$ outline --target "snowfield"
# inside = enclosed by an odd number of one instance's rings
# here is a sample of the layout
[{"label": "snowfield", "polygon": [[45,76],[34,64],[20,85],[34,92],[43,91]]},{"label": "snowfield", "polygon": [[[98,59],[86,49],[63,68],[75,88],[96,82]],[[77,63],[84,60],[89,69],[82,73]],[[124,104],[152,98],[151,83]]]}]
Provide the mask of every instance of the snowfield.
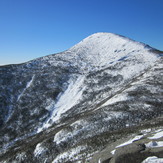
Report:
[{"label": "snowfield", "polygon": [[152,141],[150,142],[144,145],[146,145],[146,147],[151,148],[163,147],[163,141]]},{"label": "snowfield", "polygon": [[143,163],[163,163],[163,158],[159,158],[155,156],[150,156],[152,157],[149,157],[142,162]]},{"label": "snowfield", "polygon": [[49,127],[55,122],[60,119],[60,116],[72,107],[76,105],[82,97],[82,94],[85,87],[83,85],[83,81],[84,83],[85,76],[80,76],[75,80],[77,81],[73,81],[71,78],[68,82],[69,83],[68,87],[63,94],[61,94],[58,100],[54,106],[53,100],[49,107],[52,108],[49,110],[52,110],[51,116],[49,118],[43,125],[40,129],[39,127],[37,132],[41,132],[42,130],[47,128]]},{"label": "snowfield", "polygon": [[163,130],[159,131],[161,130],[157,131],[156,132],[152,137],[149,137],[149,139],[157,139],[163,137]]}]

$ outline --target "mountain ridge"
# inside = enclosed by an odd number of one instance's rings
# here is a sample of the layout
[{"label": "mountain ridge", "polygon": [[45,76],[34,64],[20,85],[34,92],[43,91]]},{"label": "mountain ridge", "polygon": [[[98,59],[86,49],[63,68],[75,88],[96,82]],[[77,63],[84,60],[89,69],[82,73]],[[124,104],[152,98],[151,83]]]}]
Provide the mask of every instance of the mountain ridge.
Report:
[{"label": "mountain ridge", "polygon": [[[81,44],[86,41],[90,41],[90,38],[93,38],[95,42],[96,41],[98,40],[96,39],[102,37],[100,36],[104,37],[102,36],[107,36],[108,38],[113,37],[117,38],[121,38],[122,40],[126,40],[140,45],[145,47],[150,50],[151,49],[156,50],[154,51],[158,51],[158,53],[163,53],[163,52],[151,47],[151,46],[148,45],[144,43],[135,41],[135,40],[129,38],[122,35],[117,34],[113,33],[101,32],[97,32],[99,33],[95,33],[87,37],[78,43],[67,50],[57,53],[53,54],[51,54],[47,55],[50,56],[59,55],[57,54],[62,54],[72,49],[76,49],[74,48],[77,47]],[[15,64],[0,65],[1,67],[5,66],[14,65],[19,65],[34,61],[35,60],[42,59],[40,58],[48,57],[46,56],[41,56],[43,57],[39,57],[35,59],[33,59],[29,61],[23,63]]]}]

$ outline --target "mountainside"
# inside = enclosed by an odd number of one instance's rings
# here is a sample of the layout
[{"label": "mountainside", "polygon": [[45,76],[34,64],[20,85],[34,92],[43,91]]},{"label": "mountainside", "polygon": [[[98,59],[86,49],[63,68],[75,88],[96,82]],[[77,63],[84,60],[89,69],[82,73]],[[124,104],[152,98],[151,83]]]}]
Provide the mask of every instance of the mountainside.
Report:
[{"label": "mountainside", "polygon": [[[93,155],[104,149],[109,144],[144,129],[153,128],[161,128],[163,124],[162,117],[163,109],[163,53],[146,45],[115,34],[107,33],[97,33],[88,37],[76,45],[66,51],[40,58],[18,65],[8,65],[0,67],[0,162],[34,162],[45,163],[82,162],[91,161]],[[92,162],[98,162],[99,158],[96,159]]]}]

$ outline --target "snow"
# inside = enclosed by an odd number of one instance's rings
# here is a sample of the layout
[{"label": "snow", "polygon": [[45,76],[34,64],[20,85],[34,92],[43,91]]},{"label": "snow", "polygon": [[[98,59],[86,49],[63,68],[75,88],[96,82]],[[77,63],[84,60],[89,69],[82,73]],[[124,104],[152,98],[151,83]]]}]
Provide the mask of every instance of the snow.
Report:
[{"label": "snow", "polygon": [[76,103],[77,105],[77,103],[81,97],[84,89],[84,87],[82,87],[83,81],[84,83],[85,76],[79,76],[77,80],[75,82],[71,80],[70,80],[69,84],[70,83],[67,89],[64,93],[60,98],[58,102],[56,103],[55,107],[56,107],[55,111],[52,116],[54,117],[55,115],[55,119],[59,119],[61,114],[65,112],[75,105]]},{"label": "snow", "polygon": [[82,119],[81,119],[79,120],[78,120],[72,123],[70,126],[74,127],[76,129],[79,127],[77,126],[82,126],[80,125],[85,126],[89,125],[89,124],[86,120]]},{"label": "snow", "polygon": [[[127,39],[120,37],[117,35],[109,33],[97,33],[88,37],[73,47],[68,50],[74,52],[78,55],[81,56],[89,61],[92,65],[98,64],[98,66],[101,66],[109,62],[114,62],[116,59],[117,61],[121,58],[125,56],[126,56],[126,52],[122,50],[121,50],[123,45],[125,50],[127,47],[130,52],[134,49],[140,48],[140,45],[138,45]],[[143,46],[141,46],[141,49],[143,49]],[[114,51],[118,50],[117,51],[117,52]]]},{"label": "snow", "polygon": [[45,108],[46,110],[51,111],[54,109],[55,105],[55,101],[49,100],[47,101],[51,101],[49,105]]},{"label": "snow", "polygon": [[151,148],[163,147],[163,141],[152,141],[150,142],[144,145],[146,145],[146,147]]},{"label": "snow", "polygon": [[143,135],[147,135],[146,134],[152,131],[151,130],[149,127],[149,129],[145,129],[140,131]]},{"label": "snow", "polygon": [[156,132],[152,137],[147,137],[150,139],[158,139],[163,137],[163,130],[159,131],[161,130],[157,131]]},{"label": "snow", "polygon": [[9,147],[14,146],[15,143],[19,141],[27,138],[36,134],[35,130],[34,132],[29,132],[29,133],[24,135],[20,137],[18,137],[15,139],[3,145],[1,149],[0,150],[0,154],[3,153],[5,153],[8,149]]},{"label": "snow", "polygon": [[116,149],[115,149],[110,152],[113,156],[115,153]]},{"label": "snow", "polygon": [[[72,136],[72,134],[71,133],[66,131],[67,130],[62,129],[62,130],[55,134],[53,142],[56,142],[54,143],[58,144],[63,141],[67,140],[68,138]],[[65,137],[65,135],[66,135],[66,136]]]},{"label": "snow", "polygon": [[70,161],[71,160],[71,161],[74,161],[75,159],[78,159],[79,156],[79,153],[82,151],[86,149],[86,146],[79,146],[75,148],[73,148],[60,154],[52,161],[52,163],[60,163],[60,162],[63,162],[63,159],[66,159],[64,160],[66,162],[65,160],[69,160]]},{"label": "snow", "polygon": [[125,63],[125,67],[120,70],[120,74],[123,75],[124,78],[127,79],[138,75],[145,70],[146,70],[152,66],[156,60],[158,60],[157,56],[154,55],[150,53],[144,52],[140,52],[142,53],[135,53],[132,57],[127,60],[130,61]]},{"label": "snow", "polygon": [[31,79],[27,84],[26,89],[30,87],[34,79],[35,75],[33,75]]},{"label": "snow", "polygon": [[78,103],[82,96],[82,94],[85,88],[83,85],[83,84],[85,77],[86,76],[82,75],[78,77],[77,80],[74,81],[74,78],[70,79],[68,83],[69,83],[68,87],[64,93],[62,94],[54,106],[54,102],[53,102],[45,109],[52,110],[53,110],[51,115],[49,119],[44,123],[42,127],[38,128],[38,131],[36,132],[41,132],[42,130],[51,126],[55,121],[59,120],[63,113],[64,113],[70,109]]},{"label": "snow", "polygon": [[[130,140],[115,147],[116,148],[120,147],[133,143],[133,141],[139,140],[140,139],[146,135],[150,132],[151,132],[151,129],[145,129],[140,132],[144,134],[136,136],[132,139],[130,139]],[[163,147],[163,141],[152,141],[150,142],[146,144],[145,144],[147,148],[152,148]],[[147,138],[151,139],[158,139],[162,137],[163,137],[163,131],[162,129],[159,129],[154,131],[155,132],[154,136],[150,137]],[[115,149],[110,152],[110,153],[114,155],[116,150],[117,149]]]},{"label": "snow", "polygon": [[18,102],[26,90],[30,87],[34,79],[35,75],[34,74],[29,82],[28,81],[26,86],[27,87],[25,87],[19,96],[18,96],[17,100]]},{"label": "snow", "polygon": [[141,139],[143,136],[144,135],[139,135],[137,136],[136,136],[132,139],[131,139],[128,141],[124,143],[117,146],[116,147],[116,148],[124,146],[130,144],[134,141]]},{"label": "snow", "polygon": [[103,68],[108,66],[111,64],[115,64],[119,62],[123,62],[130,59],[130,63],[126,62],[127,66],[125,67],[121,70],[121,74],[123,74],[125,78],[127,78],[135,75],[149,66],[156,60],[159,58],[148,51],[150,48],[145,47],[145,45],[141,43],[136,42],[127,38],[114,34],[110,33],[95,33],[74,46],[68,50],[68,53],[71,53],[78,57],[79,60],[82,60],[81,66],[84,70],[83,65],[89,71],[94,69],[94,70],[98,68],[103,67]]},{"label": "snow", "polygon": [[127,94],[121,94],[119,95],[120,94],[116,95],[115,96],[111,98],[102,105],[102,107],[116,103],[116,102],[125,101],[128,99]]},{"label": "snow", "polygon": [[[59,57],[54,64],[58,65],[66,66],[66,64],[74,66],[79,68],[81,75],[75,81],[73,77],[68,81],[68,87],[64,93],[60,97],[56,103],[53,100],[50,105],[45,108],[51,112],[50,116],[37,131],[39,132],[46,128],[50,127],[54,122],[58,122],[62,115],[69,110],[79,102],[82,98],[82,94],[85,88],[84,84],[85,74],[97,70],[103,69],[110,66],[111,61],[113,66],[115,65],[114,72],[110,71],[116,75],[122,75],[124,79],[123,81],[131,80],[142,73],[147,69],[154,64],[158,57],[149,51],[150,48],[148,48],[143,44],[115,34],[109,33],[96,33],[86,38],[68,50],[60,54],[56,54],[56,57]],[[121,94],[113,97],[101,106],[104,106],[116,103],[116,102],[128,100],[127,94]],[[118,68],[119,64],[122,67]],[[116,88],[113,90],[118,91]],[[52,58],[50,61],[53,62]],[[45,59],[49,57],[44,57]]]},{"label": "snow", "polygon": [[106,121],[110,120],[114,118],[118,118],[122,117],[122,115],[126,114],[120,111],[119,112],[113,111],[108,111],[110,112],[106,113],[107,115],[107,117],[103,119]]},{"label": "snow", "polygon": [[[137,136],[136,136],[133,138],[129,140],[128,141],[121,144],[115,147],[116,148],[117,148],[128,145],[129,144],[134,143],[132,142],[140,139],[144,136],[143,135],[139,135]],[[116,149],[115,149],[110,152],[113,156],[115,154],[116,150]]]},{"label": "snow", "polygon": [[81,130],[85,129],[83,130],[85,130],[90,127],[90,125],[87,121],[83,120],[79,120],[75,122],[70,125],[72,128],[73,126],[73,130],[70,132],[69,130],[63,129],[59,131],[59,132],[55,134],[53,142],[55,142],[56,144],[60,144],[59,143],[67,141],[67,140],[72,138],[76,136],[75,135],[79,134]]},{"label": "snow", "polygon": [[152,156],[147,158],[141,163],[163,163],[163,158],[159,158],[155,156]]},{"label": "snow", "polygon": [[41,148],[41,143],[38,143],[34,151],[34,156],[36,157],[40,155],[41,153],[45,151],[45,150],[42,146]]},{"label": "snow", "polygon": [[22,153],[18,153],[17,152],[16,157],[17,162],[22,162],[23,158],[27,157],[25,152],[20,152]]},{"label": "snow", "polygon": [[[68,68],[72,66],[73,71],[77,71],[75,70],[76,66],[79,70],[77,72],[84,75],[77,76],[79,78],[70,78],[67,89],[58,97],[58,101],[50,101],[45,108],[47,110],[51,113],[49,118],[43,124],[38,130],[38,132],[51,126],[54,122],[59,121],[62,115],[79,103],[82,98],[82,94],[85,88],[84,82],[85,78],[84,74],[89,73],[92,71],[107,68],[112,68],[115,70],[107,70],[116,76],[117,74],[122,75],[123,79],[122,84],[127,83],[133,79],[138,76],[153,65],[157,59],[157,56],[153,54],[148,51],[149,49],[144,46],[144,44],[133,41],[121,36],[113,34],[107,33],[98,33],[93,35],[92,35],[82,41],[78,44],[66,51],[61,54],[57,54],[52,56],[43,57],[42,59],[35,63],[33,63],[36,67],[38,62],[44,68],[46,62],[40,62],[43,60],[47,59],[48,63],[54,64],[56,66],[63,68],[67,66]],[[126,94],[122,92],[121,95],[117,95],[108,100],[108,101],[102,105],[105,106],[121,101],[129,100]],[[54,138],[54,142],[59,143],[65,140],[64,136],[67,137],[71,137],[76,134],[76,129],[72,132],[65,136],[63,132],[62,134],[57,133]],[[35,77],[34,74],[31,79],[27,82],[25,87],[19,95],[16,101],[19,101],[27,89],[31,87]],[[34,152],[36,156],[43,152],[44,148],[38,143]],[[17,141],[29,136],[27,135],[19,139],[15,139],[12,143],[12,141],[2,148],[2,150],[6,150],[10,146],[11,146]],[[110,112],[108,116],[104,120],[110,120],[110,118],[120,116],[120,114],[115,112],[115,114]],[[163,130],[149,138],[154,139],[159,138],[163,136]],[[118,146],[117,147],[129,144],[136,139],[140,139],[138,137]],[[157,142],[158,147],[162,145],[162,142]],[[91,129],[95,126],[91,125],[90,127]],[[116,87],[115,82],[112,86]],[[88,131],[88,127],[84,129]],[[76,128],[79,126],[76,123]],[[71,154],[68,151],[67,155]],[[115,91],[115,94],[117,91],[118,87]],[[143,106],[148,107],[146,104]],[[111,152],[114,153],[115,149]],[[108,67],[112,65],[114,67]],[[28,64],[31,66],[32,64]],[[157,92],[157,90],[154,91]]]},{"label": "snow", "polygon": [[98,163],[101,163],[101,157],[98,161]]}]

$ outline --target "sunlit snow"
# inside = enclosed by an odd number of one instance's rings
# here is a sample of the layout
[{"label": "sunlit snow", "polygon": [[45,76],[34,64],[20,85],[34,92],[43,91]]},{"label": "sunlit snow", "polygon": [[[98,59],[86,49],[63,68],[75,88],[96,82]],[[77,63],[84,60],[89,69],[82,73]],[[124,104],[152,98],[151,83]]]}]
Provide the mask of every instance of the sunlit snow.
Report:
[{"label": "sunlit snow", "polygon": [[158,139],[162,137],[163,137],[163,131],[158,131],[160,132],[155,133],[153,136],[149,137],[149,139]]},{"label": "sunlit snow", "polygon": [[27,84],[26,86],[18,97],[17,100],[18,102],[19,100],[27,89],[30,87],[34,79],[35,75],[33,75],[31,79]]},{"label": "sunlit snow", "polygon": [[61,115],[71,108],[77,104],[81,97],[84,89],[86,87],[82,86],[85,78],[85,76],[82,76],[82,75],[78,77],[76,81],[70,79],[68,88],[66,90],[60,97],[55,106],[53,105],[53,101],[50,105],[50,107],[53,106],[53,110],[51,115],[49,119],[44,123],[42,127],[38,129],[38,132],[42,131],[43,129],[47,128],[52,125],[52,123],[60,119]]},{"label": "sunlit snow", "polygon": [[147,158],[141,163],[163,163],[163,158],[159,158],[155,156],[152,156]]},{"label": "sunlit snow", "polygon": [[152,141],[150,142],[144,145],[146,145],[146,147],[151,148],[163,147],[163,141]]},{"label": "sunlit snow", "polygon": [[128,141],[117,146],[116,147],[116,148],[120,147],[133,143],[133,141],[139,140],[139,139],[143,137],[143,135],[139,135],[137,136],[136,136],[132,139],[131,139]]}]

